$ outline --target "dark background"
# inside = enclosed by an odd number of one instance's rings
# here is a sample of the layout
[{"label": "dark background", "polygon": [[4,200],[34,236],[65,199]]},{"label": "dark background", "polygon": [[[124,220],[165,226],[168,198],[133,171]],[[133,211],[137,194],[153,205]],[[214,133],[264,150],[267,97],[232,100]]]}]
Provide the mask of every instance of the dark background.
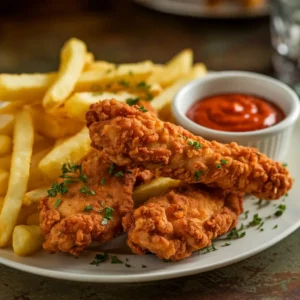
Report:
[{"label": "dark background", "polygon": [[203,62],[212,70],[219,70],[234,69],[255,71],[268,74],[272,74],[270,41],[269,32],[269,21],[267,17],[247,20],[220,20],[200,19],[176,16],[156,12],[140,6],[128,0],[87,1],[71,0],[52,1],[48,0],[40,1],[7,0],[1,1],[0,18],[0,72],[43,72],[57,69],[58,64],[59,50],[64,42],[69,38],[73,36],[84,40],[97,58],[117,62],[134,62],[149,59],[159,63],[166,61],[183,48],[189,47],[194,50],[196,61]]}]

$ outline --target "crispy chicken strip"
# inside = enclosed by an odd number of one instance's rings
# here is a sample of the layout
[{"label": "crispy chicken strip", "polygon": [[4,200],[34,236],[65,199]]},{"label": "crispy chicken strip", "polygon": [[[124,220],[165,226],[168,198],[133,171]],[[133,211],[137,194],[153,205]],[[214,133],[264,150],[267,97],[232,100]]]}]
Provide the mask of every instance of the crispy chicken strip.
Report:
[{"label": "crispy chicken strip", "polygon": [[169,259],[176,261],[188,257],[195,251],[205,247],[211,245],[211,240],[226,233],[237,225],[238,215],[242,213],[243,194],[232,194],[232,193],[225,195],[223,190],[217,189],[212,189],[208,190],[191,185],[187,185],[170,191],[164,195],[152,198],[143,205],[135,210],[133,215],[127,215],[124,219],[123,223],[128,232],[128,236],[127,243],[134,253],[142,255],[149,251],[164,259]]},{"label": "crispy chicken strip", "polygon": [[[40,214],[40,225],[45,237],[43,248],[52,253],[59,251],[68,252],[74,255],[78,255],[83,249],[93,241],[104,242],[110,240],[122,232],[122,218],[127,214],[133,211],[132,191],[137,178],[142,181],[146,181],[152,177],[149,171],[140,173],[138,169],[132,170],[130,174],[126,168],[112,168],[111,162],[100,152],[93,150],[82,160],[82,173],[81,180],[76,179],[74,183],[64,184],[68,186],[68,191],[62,195],[59,193],[54,197],[48,197],[41,200],[39,208]],[[78,169],[76,173],[67,173],[64,179],[57,180],[60,184],[65,180],[70,180],[74,181],[70,176],[77,178],[80,176]]]},{"label": "crispy chicken strip", "polygon": [[86,115],[87,125],[89,129],[93,147],[104,151],[112,161],[121,166],[132,164],[143,167],[155,173],[156,176],[170,177],[174,179],[178,179],[188,183],[194,183],[199,182],[233,192],[242,192],[251,194],[264,199],[278,199],[292,187],[292,179],[287,169],[278,162],[273,161],[263,154],[252,148],[240,146],[236,143],[222,144],[215,141],[210,142],[194,135],[181,127],[167,122],[163,122],[151,114],[142,110],[137,106],[131,106],[114,100],[106,101],[92,105]]}]

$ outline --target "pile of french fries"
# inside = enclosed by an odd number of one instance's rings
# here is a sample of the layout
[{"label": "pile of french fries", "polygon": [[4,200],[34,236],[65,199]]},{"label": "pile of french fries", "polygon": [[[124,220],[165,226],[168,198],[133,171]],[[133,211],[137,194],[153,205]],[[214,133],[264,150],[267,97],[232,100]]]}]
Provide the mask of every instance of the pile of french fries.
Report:
[{"label": "pile of french fries", "polygon": [[[204,76],[206,72],[206,66],[200,63],[193,64],[193,52],[189,49],[183,50],[163,66],[149,61],[118,65],[104,61],[95,60],[93,54],[88,52],[86,44],[80,40],[73,38],[66,42],[61,50],[59,70],[55,73],[35,74],[0,74],[0,212],[0,247],[12,246],[15,253],[22,256],[30,255],[40,249],[43,242],[43,237],[39,227],[38,204],[41,198],[47,196],[47,191],[52,184],[60,174],[61,166],[66,162],[77,163],[90,150],[90,142],[88,130],[85,126],[85,113],[91,104],[106,99],[114,98],[123,102],[130,98],[150,101],[152,106],[163,120],[172,121],[171,104],[174,96],[181,87],[191,80]],[[165,178],[158,178],[153,181],[138,187],[134,192],[135,202],[140,203],[172,186],[178,185],[178,181]]]}]

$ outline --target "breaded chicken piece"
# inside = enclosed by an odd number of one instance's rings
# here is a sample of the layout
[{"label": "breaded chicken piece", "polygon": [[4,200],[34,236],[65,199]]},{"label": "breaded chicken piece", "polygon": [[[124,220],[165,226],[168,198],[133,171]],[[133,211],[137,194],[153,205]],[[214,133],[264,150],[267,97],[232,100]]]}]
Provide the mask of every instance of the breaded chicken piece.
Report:
[{"label": "breaded chicken piece", "polygon": [[142,255],[150,251],[163,259],[170,259],[174,261],[180,260],[189,256],[195,251],[211,245],[211,240],[226,233],[232,229],[237,225],[238,215],[242,213],[243,209],[242,205],[243,195],[233,194],[232,193],[225,195],[223,191],[219,189],[209,189],[195,185],[187,185],[170,191],[164,195],[152,198],[143,205],[135,210],[133,215],[128,214],[124,219],[123,223],[128,233],[127,243],[134,253]]},{"label": "breaded chicken piece", "polygon": [[[83,249],[93,241],[104,242],[110,240],[122,232],[122,218],[127,214],[133,211],[132,191],[137,178],[141,181],[146,181],[153,176],[148,172],[141,172],[137,169],[129,171],[127,168],[117,168],[100,152],[93,150],[82,160],[82,170],[81,177],[78,169],[75,173],[65,173],[65,178],[57,181],[61,183],[65,180],[71,180],[75,183],[66,183],[63,185],[68,187],[68,191],[62,195],[59,193],[53,197],[47,197],[41,200],[39,208],[40,216],[40,226],[45,237],[43,248],[47,251],[54,253],[58,251],[67,252],[77,256]],[[69,177],[80,178],[75,180]]]},{"label": "breaded chicken piece", "polygon": [[86,115],[87,125],[89,129],[93,147],[104,151],[115,164],[122,166],[133,164],[154,172],[156,176],[168,177],[181,180],[187,183],[195,183],[200,182],[213,187],[218,187],[230,192],[241,192],[251,194],[264,199],[277,199],[284,195],[292,186],[292,179],[288,171],[281,163],[273,161],[265,155],[252,148],[240,146],[236,143],[222,144],[215,141],[210,142],[189,132],[181,127],[170,123],[164,122],[137,106],[132,106],[113,100],[107,100],[92,105]]}]

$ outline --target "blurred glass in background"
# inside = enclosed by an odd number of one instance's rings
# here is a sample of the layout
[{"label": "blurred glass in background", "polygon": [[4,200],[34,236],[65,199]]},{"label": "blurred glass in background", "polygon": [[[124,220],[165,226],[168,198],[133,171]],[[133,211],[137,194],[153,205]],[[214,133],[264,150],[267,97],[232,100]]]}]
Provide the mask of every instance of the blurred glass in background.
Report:
[{"label": "blurred glass in background", "polygon": [[271,32],[272,44],[274,49],[273,62],[274,67],[277,77],[294,88],[296,92],[300,95],[300,0],[271,0]]}]

